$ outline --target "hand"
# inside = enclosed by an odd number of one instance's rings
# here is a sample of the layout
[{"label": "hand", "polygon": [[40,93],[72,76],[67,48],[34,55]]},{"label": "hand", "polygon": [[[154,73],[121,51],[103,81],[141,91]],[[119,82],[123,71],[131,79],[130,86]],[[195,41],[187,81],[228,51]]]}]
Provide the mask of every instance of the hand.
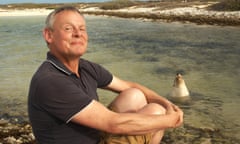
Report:
[{"label": "hand", "polygon": [[180,116],[179,117],[174,127],[179,127],[183,122],[183,117],[184,113],[183,112],[178,106],[174,105],[173,104],[173,108],[175,112],[178,112],[176,113]]},{"label": "hand", "polygon": [[179,127],[183,122],[183,111],[177,106],[173,104],[172,104],[170,108],[169,106],[166,112],[166,115],[169,115],[171,118],[170,117],[171,121],[170,127],[173,128]]}]

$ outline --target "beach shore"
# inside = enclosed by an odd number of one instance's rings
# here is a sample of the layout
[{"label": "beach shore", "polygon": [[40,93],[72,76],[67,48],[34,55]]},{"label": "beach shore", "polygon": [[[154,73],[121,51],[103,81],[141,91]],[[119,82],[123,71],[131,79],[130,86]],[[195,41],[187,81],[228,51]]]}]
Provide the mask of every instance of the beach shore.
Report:
[{"label": "beach shore", "polygon": [[0,17],[18,16],[35,16],[48,15],[52,10],[45,9],[41,8],[42,9],[25,9],[21,10],[15,9],[0,9]]},{"label": "beach shore", "polygon": [[[185,6],[169,8],[162,8],[158,6],[152,7],[138,6],[134,6],[113,10],[104,10],[99,7],[94,5],[92,6],[86,6],[84,5],[80,7],[80,11],[85,14],[94,15],[98,15],[113,16],[127,18],[135,18],[142,19],[145,21],[151,20],[154,21],[165,21],[170,22],[174,21],[189,22],[200,24],[221,25],[240,26],[240,11],[217,11],[209,10],[208,7],[215,3],[210,3],[198,4],[189,4]],[[46,15],[50,13],[52,9],[39,8],[29,9],[5,9],[1,8],[0,11],[0,17],[9,16],[35,16]]]},{"label": "beach shore", "polygon": [[[239,140],[231,137],[229,137],[223,134],[220,130],[206,127],[201,128],[195,127],[188,125],[185,124],[184,126],[177,129],[170,129],[166,131],[162,141],[161,144],[178,144],[176,143],[183,144],[183,143],[190,144],[188,143],[195,144],[213,144],[217,143],[226,144],[232,143],[233,144],[237,144]],[[14,124],[0,120],[0,144],[36,144],[35,138],[32,132],[32,130],[31,126],[27,123],[23,124]]]}]

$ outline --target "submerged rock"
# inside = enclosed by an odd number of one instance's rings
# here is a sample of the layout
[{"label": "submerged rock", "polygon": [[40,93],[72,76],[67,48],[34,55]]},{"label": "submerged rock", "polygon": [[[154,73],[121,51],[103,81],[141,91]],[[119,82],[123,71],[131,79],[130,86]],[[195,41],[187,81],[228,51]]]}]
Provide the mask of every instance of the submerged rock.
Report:
[{"label": "submerged rock", "polygon": [[217,129],[204,127],[205,128],[199,128],[191,126],[185,124],[184,126],[176,129],[173,129],[167,130],[165,134],[161,143],[162,144],[239,144],[239,139],[234,138],[230,137],[224,135],[221,130]]}]

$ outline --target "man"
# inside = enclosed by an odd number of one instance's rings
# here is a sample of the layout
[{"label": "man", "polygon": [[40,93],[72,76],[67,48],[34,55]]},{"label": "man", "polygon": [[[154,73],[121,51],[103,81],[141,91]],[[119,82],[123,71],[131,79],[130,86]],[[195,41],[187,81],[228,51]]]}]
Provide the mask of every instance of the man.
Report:
[{"label": "man", "polygon": [[[44,61],[32,78],[29,92],[28,105],[29,117],[33,128],[33,132],[39,144],[81,144],[114,143],[137,143],[135,144],[146,143],[157,144],[162,140],[163,132],[166,128],[174,128],[180,126],[183,121],[183,112],[176,106],[153,91],[139,84],[123,80],[113,75],[101,66],[86,60],[80,58],[87,50],[88,37],[84,18],[76,8],[72,7],[61,7],[49,14],[46,20],[46,25],[43,31],[43,36],[48,46],[49,50],[46,61]],[[97,88],[101,88],[115,92],[119,94],[113,102],[107,108],[98,101]]]}]

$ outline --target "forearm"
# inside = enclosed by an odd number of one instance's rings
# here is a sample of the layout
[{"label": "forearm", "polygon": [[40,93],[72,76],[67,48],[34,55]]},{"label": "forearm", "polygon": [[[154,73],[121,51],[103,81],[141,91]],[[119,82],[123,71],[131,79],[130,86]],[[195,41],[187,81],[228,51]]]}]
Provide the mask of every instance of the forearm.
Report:
[{"label": "forearm", "polygon": [[145,115],[133,113],[122,113],[118,115],[117,118],[112,120],[113,123],[112,124],[113,126],[109,132],[112,133],[119,134],[123,134],[136,135],[149,133],[154,132],[168,128],[174,127],[175,122],[176,120],[176,116],[168,115]]}]

